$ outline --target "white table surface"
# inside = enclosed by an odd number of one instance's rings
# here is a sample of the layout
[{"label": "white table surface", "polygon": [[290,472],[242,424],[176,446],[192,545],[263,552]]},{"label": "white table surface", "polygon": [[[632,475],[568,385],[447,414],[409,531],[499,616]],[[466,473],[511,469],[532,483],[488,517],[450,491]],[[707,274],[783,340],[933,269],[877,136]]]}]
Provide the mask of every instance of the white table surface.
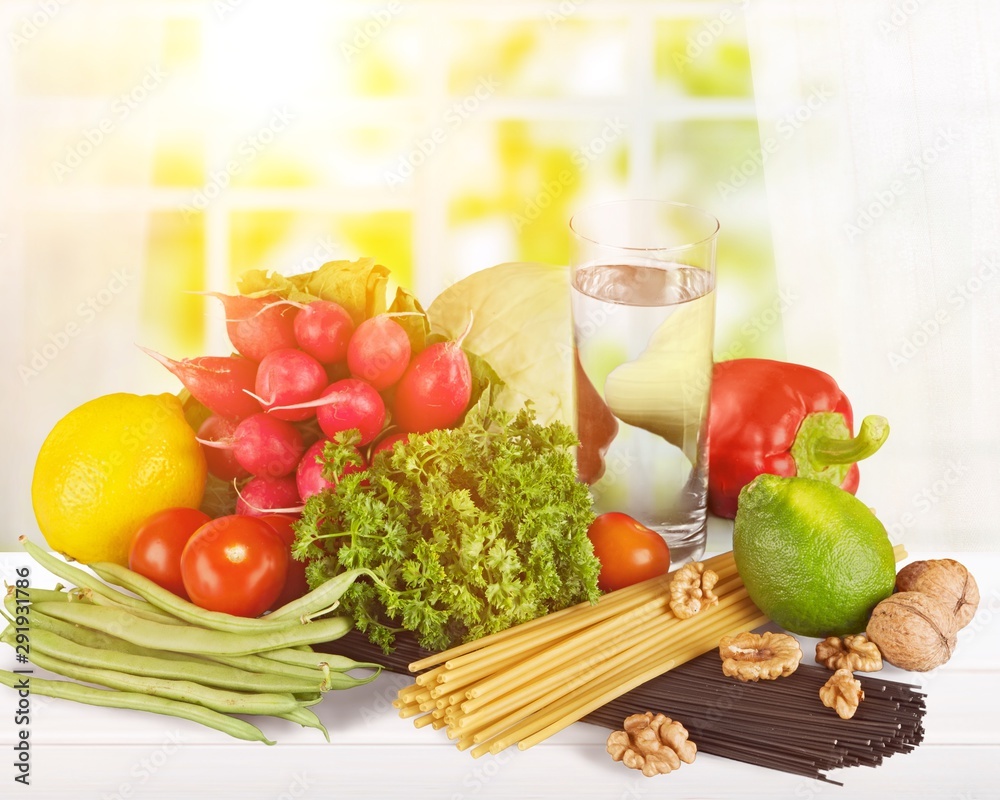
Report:
[{"label": "white table surface", "polygon": [[[611,761],[603,748],[608,730],[579,723],[525,753],[513,749],[477,760],[455,749],[442,731],[414,728],[411,721],[400,719],[389,704],[407,678],[388,672],[368,686],[329,694],[315,709],[330,731],[332,742],[327,744],[318,732],[278,720],[261,722],[265,734],[279,742],[274,747],[240,742],[183,720],[124,710],[98,708],[35,696],[30,699],[31,786],[14,783],[15,692],[0,686],[0,798],[16,797],[115,800],[161,798],[170,800],[238,796],[242,800],[308,798],[389,798],[457,800],[461,798],[685,798],[942,798],[973,800],[1000,796],[1000,553],[912,553],[909,560],[953,556],[967,565],[979,583],[983,600],[974,621],[960,633],[956,655],[937,671],[920,675],[886,667],[878,676],[921,685],[927,692],[926,739],[913,753],[893,756],[877,769],[859,767],[830,773],[844,788],[703,754],[674,773],[650,779]],[[21,553],[0,553],[0,577],[11,583],[15,566],[32,563],[32,585],[50,588],[56,581]],[[728,549],[727,530],[715,526],[709,543],[712,551]],[[16,668],[11,648],[0,648],[0,669]],[[815,640],[801,639],[807,662],[811,663]]]}]

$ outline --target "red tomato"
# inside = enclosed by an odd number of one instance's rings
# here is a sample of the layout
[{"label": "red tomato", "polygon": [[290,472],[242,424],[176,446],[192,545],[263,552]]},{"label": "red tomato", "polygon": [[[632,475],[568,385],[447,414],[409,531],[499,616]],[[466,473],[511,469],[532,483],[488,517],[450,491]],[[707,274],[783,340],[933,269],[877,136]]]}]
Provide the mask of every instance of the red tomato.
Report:
[{"label": "red tomato", "polygon": [[280,514],[269,514],[258,517],[271,526],[284,543],[289,556],[288,567],[285,582],[280,594],[272,605],[272,611],[308,593],[309,587],[305,575],[306,563],[292,558],[290,552],[295,536],[292,525],[299,518]]},{"label": "red tomato", "polygon": [[588,534],[601,565],[598,584],[601,591],[613,591],[667,573],[670,566],[670,554],[667,544],[660,535],[624,513],[608,512],[598,516],[590,526]]},{"label": "red tomato", "polygon": [[181,576],[180,563],[181,553],[194,532],[211,520],[210,516],[197,509],[182,507],[163,509],[150,516],[140,525],[131,542],[128,563],[130,569],[153,581],[160,586],[183,598],[188,599]]},{"label": "red tomato", "polygon": [[181,556],[181,572],[184,585],[192,602],[205,609],[248,617],[256,617],[273,606],[285,583],[289,560],[286,546],[270,525],[255,517],[232,515],[218,518],[205,524],[191,537]]}]

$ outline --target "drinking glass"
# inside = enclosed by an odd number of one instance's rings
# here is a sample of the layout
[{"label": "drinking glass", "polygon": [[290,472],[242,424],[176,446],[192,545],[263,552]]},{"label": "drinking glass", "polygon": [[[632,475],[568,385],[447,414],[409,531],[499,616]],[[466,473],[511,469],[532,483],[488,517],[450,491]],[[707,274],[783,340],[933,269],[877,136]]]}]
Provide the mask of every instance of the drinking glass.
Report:
[{"label": "drinking glass", "polygon": [[573,249],[571,267],[578,447],[577,458],[579,477],[590,485],[597,513],[620,510],[661,534],[670,548],[672,564],[700,558],[706,544],[707,426],[713,359],[716,243],[720,224],[714,216],[691,205],[657,200],[628,200],[603,203],[584,209],[572,217]]}]

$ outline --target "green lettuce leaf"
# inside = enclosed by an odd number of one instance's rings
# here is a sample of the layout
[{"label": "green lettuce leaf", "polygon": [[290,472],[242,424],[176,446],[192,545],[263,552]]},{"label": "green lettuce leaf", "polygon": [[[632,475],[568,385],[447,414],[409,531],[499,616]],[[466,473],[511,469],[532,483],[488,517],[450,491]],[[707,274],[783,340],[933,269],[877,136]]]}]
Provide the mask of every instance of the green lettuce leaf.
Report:
[{"label": "green lettuce leaf", "polygon": [[470,311],[474,317],[472,327],[462,344],[466,351],[485,360],[503,383],[493,399],[499,409],[515,414],[530,400],[540,424],[559,421],[571,426],[576,423],[573,396],[573,347],[569,274],[568,268],[536,263],[521,262],[502,264],[477,272],[447,288],[430,306],[427,311],[433,331],[451,339],[458,338],[468,325]]}]

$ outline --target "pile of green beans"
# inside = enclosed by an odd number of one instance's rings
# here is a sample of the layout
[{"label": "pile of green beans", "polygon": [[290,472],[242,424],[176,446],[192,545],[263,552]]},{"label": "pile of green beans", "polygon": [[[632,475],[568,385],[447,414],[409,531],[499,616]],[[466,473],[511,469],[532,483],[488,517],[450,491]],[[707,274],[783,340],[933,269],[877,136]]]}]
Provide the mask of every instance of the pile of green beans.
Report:
[{"label": "pile of green beans", "polygon": [[[52,555],[21,537],[24,548],[44,568],[77,588],[8,588],[3,603],[7,627],[0,634],[0,641],[15,647],[17,628],[29,627],[30,661],[38,667],[70,680],[51,680],[0,670],[0,683],[13,688],[26,678],[32,693],[100,706],[134,709],[188,719],[244,740],[273,744],[255,725],[232,714],[273,716],[319,730],[329,740],[325,726],[309,707],[319,702],[326,690],[351,688],[374,680],[382,669],[380,665],[312,651],[310,645],[335,640],[354,627],[347,617],[329,616],[350,584],[367,571],[347,572],[263,618],[251,619],[201,609],[137,574],[116,564],[90,564],[95,576]],[[366,670],[361,678],[350,674],[353,670]]]}]

